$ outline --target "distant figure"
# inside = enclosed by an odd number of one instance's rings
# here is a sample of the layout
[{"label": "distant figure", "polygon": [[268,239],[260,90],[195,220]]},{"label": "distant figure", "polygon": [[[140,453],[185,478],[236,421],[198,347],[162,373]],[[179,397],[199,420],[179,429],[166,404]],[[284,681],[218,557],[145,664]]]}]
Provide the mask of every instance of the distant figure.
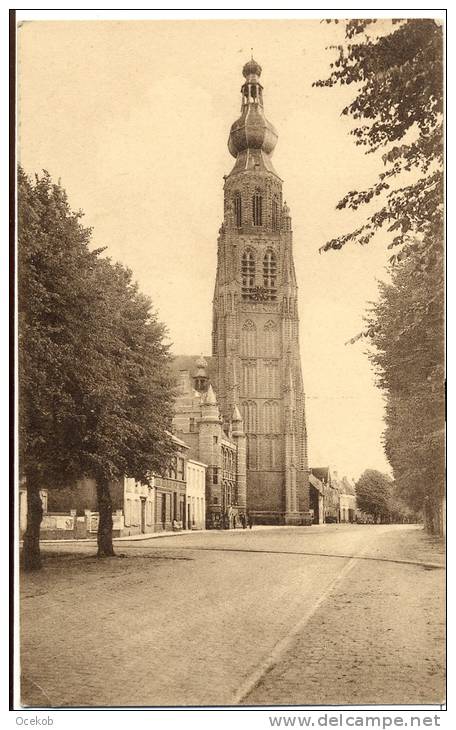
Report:
[{"label": "distant figure", "polygon": [[236,513],[235,515],[234,513],[233,518],[233,529],[236,529],[237,523]]},{"label": "distant figure", "polygon": [[246,517],[245,513],[241,513],[240,518],[243,529],[246,529],[247,526]]},{"label": "distant figure", "polygon": [[249,511],[248,516],[248,521],[249,529],[252,529],[254,523],[254,519],[252,514]]}]

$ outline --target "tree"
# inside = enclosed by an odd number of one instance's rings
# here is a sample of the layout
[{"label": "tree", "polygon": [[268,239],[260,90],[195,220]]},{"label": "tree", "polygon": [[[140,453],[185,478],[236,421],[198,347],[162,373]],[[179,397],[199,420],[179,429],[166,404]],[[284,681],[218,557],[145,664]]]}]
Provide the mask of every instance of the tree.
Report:
[{"label": "tree", "polygon": [[65,193],[46,173],[34,183],[19,169],[18,182],[18,284],[19,444],[20,472],[27,482],[28,527],[24,536],[24,566],[28,569],[40,568],[39,534],[42,515],[40,487],[59,488],[83,476],[92,476],[96,481],[100,516],[98,555],[112,554],[112,512],[108,480],[128,475],[148,482],[151,470],[162,470],[173,451],[168,432],[171,423],[173,395],[168,367],[169,353],[163,342],[164,329],[150,309],[150,303],[132,282],[131,272],[100,257],[101,250],[90,251],[88,247],[91,231],[80,224],[81,213],[71,211]]},{"label": "tree", "polygon": [[390,477],[376,470],[370,469],[366,469],[360,477],[355,486],[357,505],[360,510],[371,515],[376,523],[378,520],[385,521],[389,514],[390,501],[392,493],[392,481]]},{"label": "tree", "polygon": [[169,435],[172,423],[174,394],[169,366],[170,359],[168,348],[163,341],[165,329],[152,312],[150,300],[139,292],[130,271],[105,259],[99,262],[92,285],[101,302],[100,313],[95,324],[85,329],[84,345],[92,355],[81,373],[76,373],[85,410],[90,413],[81,434],[81,461],[84,473],[90,475],[96,480],[99,512],[98,556],[113,555],[112,536],[112,509],[109,485],[112,480],[128,475],[144,483],[150,483],[151,473],[162,471],[175,451]]},{"label": "tree", "polygon": [[442,275],[439,262],[420,273],[417,286],[416,260],[413,254],[391,268],[392,280],[390,284],[380,284],[380,300],[373,306],[368,319],[368,325],[374,332],[372,340],[374,348],[370,353],[370,358],[376,369],[379,385],[387,393],[386,406],[384,443],[387,456],[393,469],[397,491],[414,512],[424,512],[425,524],[430,533],[443,531],[444,450],[445,406],[444,379],[444,305],[439,288]]},{"label": "tree", "polygon": [[91,316],[93,298],[84,276],[95,262],[97,254],[88,251],[90,231],[79,223],[80,215],[71,211],[61,188],[52,183],[47,172],[33,184],[20,168],[18,177],[18,305],[19,427],[19,461],[21,477],[25,477],[27,486],[27,527],[24,537],[24,564],[27,569],[40,567],[39,534],[42,513],[40,486],[56,487],[79,476],[76,450],[71,439],[75,426],[85,415],[78,410],[72,394],[71,370],[77,357],[79,327]]},{"label": "tree", "polygon": [[444,321],[443,308],[444,286],[443,245],[443,40],[441,24],[431,19],[409,19],[378,22],[374,20],[351,20],[345,24],[346,44],[337,47],[338,57],[333,64],[329,78],[316,82],[317,86],[354,84],[354,100],[341,111],[358,122],[351,132],[357,145],[365,146],[367,154],[383,150],[384,169],[369,189],[350,192],[336,206],[355,210],[379,200],[379,205],[358,229],[326,242],[323,250],[340,249],[349,242],[368,243],[379,229],[386,226],[391,235],[389,246],[398,252],[390,257],[392,284],[380,284],[380,301],[369,314],[365,334],[370,336],[377,350],[369,355],[378,373],[378,383],[386,394],[386,415],[385,450],[392,467],[399,492],[413,510],[424,510],[426,526],[433,532],[442,527],[444,436]]},{"label": "tree", "polygon": [[[345,33],[347,44],[338,46],[338,59],[330,65],[333,69],[328,79],[315,82],[316,87],[355,84],[355,98],[341,113],[366,122],[351,130],[356,144],[366,147],[366,153],[373,153],[382,148],[386,150],[383,156],[384,169],[370,188],[362,191],[350,191],[338,204],[338,209],[349,208],[355,210],[380,196],[381,205],[359,228],[325,243],[324,250],[339,249],[351,241],[366,244],[384,224],[394,234],[390,246],[400,246],[398,257],[403,258],[411,248],[420,252],[419,263],[426,265],[430,247],[443,245],[443,46],[442,29],[439,23],[431,19],[392,20],[390,28],[385,32],[383,23],[379,30],[375,20],[353,20],[346,22]],[[412,181],[405,176],[412,171]]]}]

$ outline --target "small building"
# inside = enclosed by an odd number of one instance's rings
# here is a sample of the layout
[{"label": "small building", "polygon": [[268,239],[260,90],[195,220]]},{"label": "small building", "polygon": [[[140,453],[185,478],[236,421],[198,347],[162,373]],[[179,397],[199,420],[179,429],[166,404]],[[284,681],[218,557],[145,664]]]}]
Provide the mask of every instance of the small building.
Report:
[{"label": "small building", "polygon": [[[117,537],[152,533],[158,531],[180,529],[186,526],[187,518],[186,493],[186,466],[188,445],[173,435],[172,438],[176,451],[169,468],[164,475],[152,475],[149,485],[141,483],[132,478],[126,478],[110,482],[110,489],[113,518],[113,537]],[[62,489],[42,490],[44,513],[41,525],[41,539],[74,539],[95,538],[98,530],[99,519],[96,486],[95,480],[86,477]],[[21,485],[19,498],[21,535],[26,530],[26,492],[25,485]],[[194,489],[198,500],[195,504],[195,515],[199,514],[197,522],[201,525],[201,513],[204,521],[204,490],[199,486]],[[198,465],[198,470],[205,472],[204,465]]]},{"label": "small building", "polygon": [[206,524],[206,465],[192,459],[188,459],[187,464],[186,499],[187,508],[186,521],[186,528],[196,530],[204,529]]},{"label": "small building", "polygon": [[211,528],[232,528],[241,525],[242,516],[246,514],[246,438],[239,408],[235,404],[229,420],[222,419],[217,395],[212,386],[208,371],[208,362],[205,358],[176,357],[174,366],[179,375],[178,387],[173,424],[175,432],[189,447],[189,457],[193,460],[207,465],[205,498],[206,506],[206,527]]},{"label": "small building", "polygon": [[150,486],[136,481],[131,478],[124,478],[123,520],[123,528],[121,532],[122,536],[151,533],[154,531],[155,519],[155,493],[154,478],[152,478]]},{"label": "small building", "polygon": [[[312,475],[322,484],[323,490],[323,521],[326,523],[334,523],[339,522],[339,493],[335,483],[333,483],[330,467],[312,467],[310,470],[310,475]],[[312,497],[312,491],[310,495]]]},{"label": "small building", "polygon": [[313,524],[323,524],[325,519],[324,502],[324,484],[310,472],[309,477],[309,503],[310,511],[313,517]]},{"label": "small building", "polygon": [[356,522],[356,510],[357,512],[356,495],[354,486],[345,476],[340,480],[339,487],[339,500],[340,522],[347,523],[352,523]]},{"label": "small building", "polygon": [[177,451],[172,459],[169,467],[164,475],[155,475],[155,531],[169,531],[175,529],[187,529],[186,492],[186,464],[189,447],[185,442],[173,435],[172,439]]}]

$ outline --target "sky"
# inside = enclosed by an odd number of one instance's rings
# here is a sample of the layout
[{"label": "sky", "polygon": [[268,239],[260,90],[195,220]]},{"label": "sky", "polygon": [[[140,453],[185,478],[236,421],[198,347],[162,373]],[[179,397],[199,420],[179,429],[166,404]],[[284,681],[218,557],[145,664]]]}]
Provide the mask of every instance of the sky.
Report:
[{"label": "sky", "polygon": [[92,247],[108,246],[106,254],[130,267],[143,292],[149,295],[160,318],[167,326],[174,354],[210,354],[212,300],[215,277],[217,236],[223,213],[223,177],[235,164],[226,147],[230,125],[239,117],[242,67],[252,54],[261,65],[266,115],[280,134],[273,158],[293,220],[294,254],[299,290],[300,338],[311,467],[329,465],[340,474],[356,479],[368,467],[390,472],[382,447],[384,401],[366,354],[366,341],[344,344],[361,330],[368,303],[376,300],[378,280],[387,278],[385,268],[389,255],[383,233],[367,246],[346,246],[340,251],[318,252],[326,241],[358,226],[369,211],[336,211],[337,202],[347,191],[369,187],[382,167],[380,156],[365,155],[348,133],[355,123],[340,111],[354,97],[354,87],[316,88],[311,83],[327,76],[336,53],[326,47],[342,42],[343,27],[314,20],[276,21],[34,21],[22,23],[18,33],[18,158],[29,175],[45,169],[66,188],[71,208],[85,211],[84,224],[93,227]]}]

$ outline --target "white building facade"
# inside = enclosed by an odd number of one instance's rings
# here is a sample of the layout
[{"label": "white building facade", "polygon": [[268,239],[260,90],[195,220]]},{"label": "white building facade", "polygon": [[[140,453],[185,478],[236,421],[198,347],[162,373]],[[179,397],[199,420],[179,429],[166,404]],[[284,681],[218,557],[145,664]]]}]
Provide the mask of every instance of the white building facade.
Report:
[{"label": "white building facade", "polygon": [[206,526],[206,499],[205,495],[206,487],[206,464],[190,459],[187,462],[186,508],[187,509],[186,522],[187,529],[204,530]]},{"label": "white building facade", "polygon": [[123,527],[120,532],[123,536],[152,533],[154,531],[155,509],[155,487],[153,478],[150,486],[137,482],[132,478],[124,478],[124,504]]}]

